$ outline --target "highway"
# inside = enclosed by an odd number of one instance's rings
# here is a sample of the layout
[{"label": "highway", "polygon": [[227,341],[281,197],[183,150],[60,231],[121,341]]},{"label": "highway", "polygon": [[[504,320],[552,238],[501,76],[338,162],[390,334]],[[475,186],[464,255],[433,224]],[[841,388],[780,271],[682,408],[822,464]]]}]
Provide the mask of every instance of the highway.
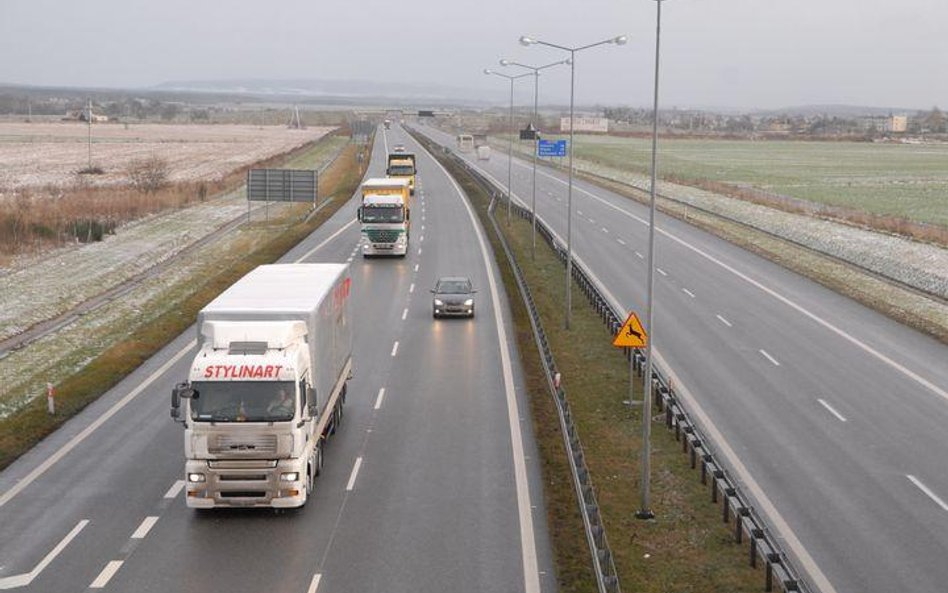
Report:
[{"label": "highway", "polygon": [[[766,517],[784,548],[820,591],[845,593],[942,593],[948,580],[948,460],[945,452],[948,421],[948,347],[781,267],[678,220],[659,214],[657,220],[655,321],[651,339],[661,358],[673,369],[675,385],[706,432],[717,436],[717,453]],[[648,207],[578,179],[573,189],[572,250],[618,303],[645,316]],[[540,166],[537,175],[537,212],[561,238],[566,238],[567,175]],[[529,208],[532,189],[532,164],[514,158],[513,195]],[[462,155],[505,187],[508,157],[496,150],[489,161],[476,161],[473,154]],[[445,146],[455,147],[454,137],[422,124],[417,129]]]},{"label": "highway", "polygon": [[[182,490],[184,466],[182,429],[169,418],[170,388],[184,378],[195,348],[193,327],[181,335],[113,389],[0,474],[0,589],[56,593],[93,589],[116,591],[299,593],[467,591],[537,593],[556,589],[542,496],[542,484],[517,349],[512,337],[507,298],[472,214],[449,176],[401,130],[378,131],[368,176],[383,176],[386,145],[399,142],[418,152],[418,193],[413,199],[411,249],[407,258],[362,260],[354,199],[281,260],[289,262],[352,262],[355,364],[342,426],[326,447],[324,471],[306,508],[290,511],[255,510],[196,512],[185,507]],[[441,275],[469,275],[478,291],[476,319],[432,321],[430,289]]]}]

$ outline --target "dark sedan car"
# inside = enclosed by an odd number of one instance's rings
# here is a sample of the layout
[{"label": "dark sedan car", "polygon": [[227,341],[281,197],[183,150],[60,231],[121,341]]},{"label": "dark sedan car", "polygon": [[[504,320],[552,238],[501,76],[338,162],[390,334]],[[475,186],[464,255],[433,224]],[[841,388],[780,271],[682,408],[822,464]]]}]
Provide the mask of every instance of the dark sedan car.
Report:
[{"label": "dark sedan car", "polygon": [[435,288],[431,291],[433,295],[433,317],[438,318],[444,316],[461,316],[474,317],[474,290],[470,279],[465,277],[442,277],[437,282]]}]

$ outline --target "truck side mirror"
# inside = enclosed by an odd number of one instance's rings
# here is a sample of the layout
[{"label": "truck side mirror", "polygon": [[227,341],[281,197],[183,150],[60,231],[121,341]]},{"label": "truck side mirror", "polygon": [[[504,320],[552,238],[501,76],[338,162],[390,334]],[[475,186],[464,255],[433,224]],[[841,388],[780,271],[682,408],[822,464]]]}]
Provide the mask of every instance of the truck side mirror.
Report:
[{"label": "truck side mirror", "polygon": [[187,382],[176,384],[172,391],[173,405],[175,400],[178,398],[189,399],[198,399],[199,393],[190,386]]}]

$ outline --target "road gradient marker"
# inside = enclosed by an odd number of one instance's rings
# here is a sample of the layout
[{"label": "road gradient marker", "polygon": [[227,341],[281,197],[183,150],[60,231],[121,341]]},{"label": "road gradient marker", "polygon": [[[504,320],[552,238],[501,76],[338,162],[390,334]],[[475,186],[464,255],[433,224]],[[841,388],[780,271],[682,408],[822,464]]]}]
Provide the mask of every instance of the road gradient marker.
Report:
[{"label": "road gradient marker", "polygon": [[346,491],[352,491],[354,487],[355,482],[361,467],[363,458],[360,455],[356,460],[346,486]]},{"label": "road gradient marker", "polygon": [[777,360],[764,350],[759,348],[759,352],[766,358],[774,365],[776,366],[780,366],[780,364]]},{"label": "road gradient marker", "polygon": [[391,357],[395,357],[397,354],[399,343],[398,341],[395,341],[391,352]]},{"label": "road gradient marker", "polygon": [[819,399],[817,401],[838,419],[842,422],[847,422],[847,419],[828,403],[825,400],[817,398]]},{"label": "road gradient marker", "polygon": [[163,498],[168,499],[172,499],[176,497],[181,491],[185,485],[185,480],[177,480],[169,489],[165,494]]},{"label": "road gradient marker", "polygon": [[924,493],[943,509],[943,510],[948,511],[948,504],[931,490],[917,478],[913,475],[906,475],[906,477]]},{"label": "road gradient marker", "polygon": [[380,409],[386,391],[384,387],[379,389],[376,401],[374,407],[375,411],[376,410]]},{"label": "road gradient marker", "polygon": [[133,534],[132,533],[131,539],[144,539],[148,533],[158,520],[159,516],[148,516],[143,521]]},{"label": "road gradient marker", "polygon": [[732,323],[730,322],[722,316],[718,314],[718,315],[715,316],[724,324],[728,327],[732,327]]},{"label": "road gradient marker", "polygon": [[89,588],[98,589],[104,588],[117,571],[120,569],[124,562],[121,560],[112,560],[103,569],[94,581],[90,584]]},{"label": "road gradient marker", "polygon": [[318,589],[321,578],[321,574],[317,573],[313,577],[307,590],[307,593],[316,593]]}]

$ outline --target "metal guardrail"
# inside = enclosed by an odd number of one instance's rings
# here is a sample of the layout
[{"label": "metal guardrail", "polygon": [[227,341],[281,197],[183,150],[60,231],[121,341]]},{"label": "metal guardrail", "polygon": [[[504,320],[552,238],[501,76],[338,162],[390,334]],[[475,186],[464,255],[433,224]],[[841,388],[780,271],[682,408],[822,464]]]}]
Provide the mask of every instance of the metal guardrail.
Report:
[{"label": "metal guardrail", "polygon": [[[701,483],[710,486],[710,502],[722,504],[722,522],[732,525],[735,543],[742,544],[746,539],[749,545],[749,565],[755,568],[763,562],[765,592],[773,591],[810,593],[815,590],[799,577],[790,560],[776,542],[777,538],[741,491],[722,464],[717,460],[712,446],[692,420],[676,394],[665,370],[654,364],[651,394],[658,412],[664,414],[666,429],[674,431],[676,440],[681,442],[683,454],[689,455],[691,468],[698,470]],[[442,151],[469,173],[491,196],[490,218],[498,233],[530,315],[535,338],[540,349],[549,387],[555,396],[565,443],[570,454],[570,464],[601,592],[619,592],[620,587],[587,468],[579,438],[571,418],[565,390],[555,385],[556,367],[529,289],[493,216],[493,211],[498,204],[506,204],[509,196],[463,159],[446,148]],[[621,328],[626,312],[617,310],[580,262],[574,260],[572,268],[574,280],[613,335]],[[566,250],[548,226],[538,218],[537,231],[566,266]],[[634,370],[640,378],[644,372],[645,356],[640,349],[626,349],[626,358],[631,357]],[[513,201],[512,212],[527,220],[531,220],[531,211]]]}]

